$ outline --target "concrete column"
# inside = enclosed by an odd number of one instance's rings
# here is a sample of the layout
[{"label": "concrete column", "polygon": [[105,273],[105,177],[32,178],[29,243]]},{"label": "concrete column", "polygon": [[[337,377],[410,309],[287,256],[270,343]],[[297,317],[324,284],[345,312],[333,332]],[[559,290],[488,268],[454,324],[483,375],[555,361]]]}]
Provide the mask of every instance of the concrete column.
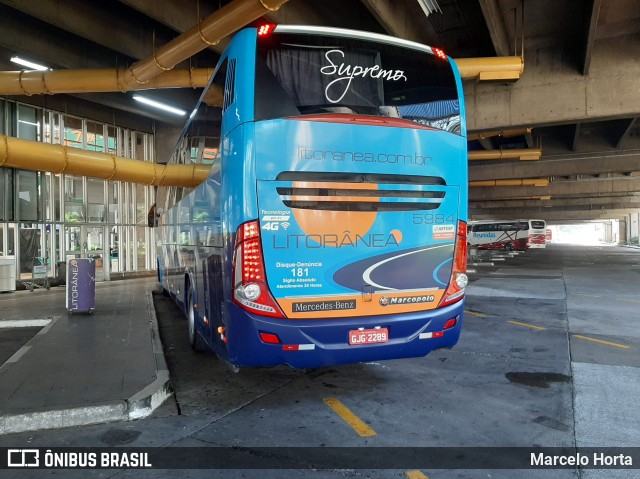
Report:
[{"label": "concrete column", "polygon": [[612,240],[612,226],[611,221],[606,221],[602,224],[604,224],[604,228],[603,239],[604,242],[611,242]]},{"label": "concrete column", "polygon": [[628,242],[627,231],[628,229],[626,228],[627,218],[621,218],[618,223],[618,239],[619,243],[623,243]]}]

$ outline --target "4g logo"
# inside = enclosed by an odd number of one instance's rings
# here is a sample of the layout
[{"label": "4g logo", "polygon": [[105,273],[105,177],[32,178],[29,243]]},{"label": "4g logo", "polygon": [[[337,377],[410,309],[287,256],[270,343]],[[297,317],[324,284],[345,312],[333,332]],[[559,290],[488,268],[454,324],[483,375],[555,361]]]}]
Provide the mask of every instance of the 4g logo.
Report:
[{"label": "4g logo", "polygon": [[269,231],[278,231],[282,226],[282,229],[286,231],[289,228],[290,224],[289,222],[281,222],[283,223],[275,222],[265,222],[261,228],[261,229]]}]

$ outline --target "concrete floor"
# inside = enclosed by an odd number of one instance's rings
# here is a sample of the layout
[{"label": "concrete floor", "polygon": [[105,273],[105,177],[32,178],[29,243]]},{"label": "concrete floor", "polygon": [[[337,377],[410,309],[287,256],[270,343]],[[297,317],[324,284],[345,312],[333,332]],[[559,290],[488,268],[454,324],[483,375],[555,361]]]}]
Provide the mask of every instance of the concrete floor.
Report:
[{"label": "concrete floor", "polygon": [[[635,399],[640,392],[640,250],[610,246],[595,247],[552,245],[548,248],[510,257],[493,267],[478,266],[468,289],[465,322],[460,342],[453,350],[437,351],[425,358],[362,364],[306,371],[285,368],[247,369],[234,373],[213,355],[192,353],[186,345],[186,324],[176,307],[161,295],[154,296],[159,324],[177,400],[166,403],[153,417],[139,421],[2,436],[0,447],[114,446],[187,447],[308,447],[533,446],[640,446],[640,410]],[[439,470],[373,470],[348,468],[332,470],[184,470],[180,477],[277,478],[320,477],[427,478],[640,478],[640,470]],[[45,471],[12,471],[11,477],[136,477],[175,477],[178,471],[164,470],[140,471]],[[333,397],[353,413],[348,423],[329,406]]]}]

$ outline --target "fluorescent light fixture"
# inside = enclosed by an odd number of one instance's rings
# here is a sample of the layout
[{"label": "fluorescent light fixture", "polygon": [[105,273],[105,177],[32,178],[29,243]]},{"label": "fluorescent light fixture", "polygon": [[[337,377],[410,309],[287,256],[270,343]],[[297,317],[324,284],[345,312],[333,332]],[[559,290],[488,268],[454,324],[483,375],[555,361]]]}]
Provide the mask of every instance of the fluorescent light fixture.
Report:
[{"label": "fluorescent light fixture", "polygon": [[39,126],[39,124],[35,122],[32,122],[24,120],[18,120],[18,123],[26,124],[28,125],[35,126]]},{"label": "fluorescent light fixture", "polygon": [[162,110],[170,112],[180,116],[186,115],[186,111],[178,108],[173,107],[157,101],[153,100],[137,95],[133,95],[133,99],[140,102]]},{"label": "fluorescent light fixture", "polygon": [[50,70],[50,68],[21,58],[17,56],[14,56],[10,58],[11,62],[12,62],[31,68],[31,69],[36,70],[43,71]]},{"label": "fluorescent light fixture", "polygon": [[420,6],[424,12],[426,16],[428,16],[432,13],[437,12],[442,13],[442,11],[436,0],[417,0]]}]

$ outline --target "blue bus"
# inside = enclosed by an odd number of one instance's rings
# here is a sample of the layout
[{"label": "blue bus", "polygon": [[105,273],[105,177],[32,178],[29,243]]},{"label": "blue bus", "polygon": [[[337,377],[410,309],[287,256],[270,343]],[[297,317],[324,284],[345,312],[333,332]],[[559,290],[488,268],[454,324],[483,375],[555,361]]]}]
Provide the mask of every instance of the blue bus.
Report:
[{"label": "blue bus", "polygon": [[435,349],[452,347],[459,339],[463,316],[463,300],[466,283],[467,155],[465,116],[461,80],[456,64],[439,49],[384,35],[344,29],[303,26],[268,25],[239,31],[221,56],[210,82],[184,128],[170,162],[210,164],[209,177],[195,189],[168,187],[157,190],[156,231],[159,279],[163,288],[186,313],[190,343],[195,350],[210,349],[235,366],[287,365],[303,368],[377,360],[423,356]]}]

